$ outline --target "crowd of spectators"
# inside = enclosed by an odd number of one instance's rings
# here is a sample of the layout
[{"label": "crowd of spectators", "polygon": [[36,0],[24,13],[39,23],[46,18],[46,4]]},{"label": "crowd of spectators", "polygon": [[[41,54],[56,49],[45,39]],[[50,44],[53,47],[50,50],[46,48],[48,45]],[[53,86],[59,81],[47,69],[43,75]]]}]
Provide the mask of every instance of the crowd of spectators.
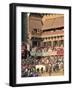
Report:
[{"label": "crowd of spectators", "polygon": [[[63,54],[64,52],[63,47],[35,47],[31,49],[31,51],[36,52],[40,52],[40,53],[44,52],[53,51],[57,51],[57,53],[58,55],[49,56],[45,57],[47,56],[31,56],[30,52],[27,50],[27,46],[24,44],[23,43],[22,50],[22,54],[21,69],[21,73],[22,77],[35,77],[43,75],[41,74],[45,72],[48,73],[48,74],[50,77],[53,72],[57,73],[58,71],[63,70],[64,72],[64,55],[60,55],[59,56],[59,52],[61,54],[62,53]],[[45,71],[42,66],[41,69],[37,68],[36,70],[36,65],[40,66],[41,65],[45,66]]]}]

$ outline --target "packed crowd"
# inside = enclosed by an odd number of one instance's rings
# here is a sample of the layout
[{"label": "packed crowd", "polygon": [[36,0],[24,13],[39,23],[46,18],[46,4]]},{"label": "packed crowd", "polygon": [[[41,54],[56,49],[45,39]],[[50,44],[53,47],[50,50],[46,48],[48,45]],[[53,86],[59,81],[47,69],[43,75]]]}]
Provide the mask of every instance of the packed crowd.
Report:
[{"label": "packed crowd", "polygon": [[[22,70],[22,77],[32,77],[41,76],[41,74],[45,72],[49,74],[47,75],[51,75],[51,73],[55,72],[56,73],[61,70],[64,70],[64,58],[59,56],[60,57],[54,56],[56,57],[51,56],[49,57],[39,57],[35,58],[33,57],[26,59],[22,59],[22,66],[21,64]],[[40,68],[38,68],[40,67],[36,68],[37,64],[38,66],[43,65],[40,70]],[[43,67],[43,66],[45,66],[45,71]]]},{"label": "packed crowd", "polygon": [[45,52],[54,51],[58,51],[59,50],[64,52],[63,47],[54,47],[48,46],[50,47],[33,47],[31,50],[31,52]]},{"label": "packed crowd", "polygon": [[[31,56],[30,52],[26,49],[28,47],[23,46],[22,49],[22,54],[21,69],[22,70],[21,73],[22,77],[34,77],[41,76],[41,74],[45,72],[48,73],[48,77],[49,75],[50,77],[53,72],[57,73],[58,71],[63,70],[64,72],[64,59],[63,55],[59,55],[53,56],[43,57],[41,56],[37,57]],[[48,50],[46,51],[51,50],[53,50],[51,51],[56,50],[61,50],[62,48],[57,47],[51,48],[53,47],[49,48],[43,47],[45,48],[39,48],[41,49],[37,48],[39,49],[36,48],[31,50],[38,52],[37,51],[39,50],[41,53],[43,49],[45,51]],[[58,52],[59,54],[59,51]]]}]

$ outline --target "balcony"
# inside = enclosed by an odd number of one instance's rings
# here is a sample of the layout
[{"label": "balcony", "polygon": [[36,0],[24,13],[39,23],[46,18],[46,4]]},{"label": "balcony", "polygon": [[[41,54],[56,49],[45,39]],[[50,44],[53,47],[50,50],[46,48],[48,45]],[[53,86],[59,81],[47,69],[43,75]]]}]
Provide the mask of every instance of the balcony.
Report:
[{"label": "balcony", "polygon": [[63,35],[64,33],[64,31],[52,31],[54,32],[49,31],[51,32],[46,32],[42,33],[42,37],[44,34],[45,36],[48,35],[61,35],[59,34]]}]

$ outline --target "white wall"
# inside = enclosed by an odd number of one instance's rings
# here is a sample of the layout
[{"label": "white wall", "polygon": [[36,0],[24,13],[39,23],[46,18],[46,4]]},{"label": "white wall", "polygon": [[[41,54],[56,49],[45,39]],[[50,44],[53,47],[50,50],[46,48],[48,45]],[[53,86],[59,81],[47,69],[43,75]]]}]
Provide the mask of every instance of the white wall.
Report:
[{"label": "white wall", "polygon": [[[41,90],[39,89],[45,90],[43,89],[48,90],[54,90],[52,89],[57,90],[62,90],[62,89],[66,90],[64,89],[68,90],[72,90],[73,86],[73,82],[72,84],[56,85],[52,85],[40,86],[35,87],[37,86],[31,87],[25,87],[13,88],[9,86],[8,87],[9,78],[8,80],[9,74],[9,3],[15,2],[18,3],[28,3],[43,4],[52,4],[56,5],[54,4],[59,5],[63,5],[67,6],[66,5],[68,6],[73,5],[73,1],[72,3],[73,0],[0,0],[0,89],[5,90],[11,90],[9,89],[13,90],[11,89],[21,90],[19,89],[25,90],[23,89],[27,90],[31,89],[29,90],[36,90],[34,89],[38,90],[36,89]],[[73,39],[73,36],[72,37]]]}]

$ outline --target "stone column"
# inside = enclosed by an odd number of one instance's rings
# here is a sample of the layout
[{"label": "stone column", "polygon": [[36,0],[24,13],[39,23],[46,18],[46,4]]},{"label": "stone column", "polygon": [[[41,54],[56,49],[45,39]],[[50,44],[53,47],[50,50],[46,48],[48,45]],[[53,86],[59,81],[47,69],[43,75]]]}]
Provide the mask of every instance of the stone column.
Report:
[{"label": "stone column", "polygon": [[51,45],[53,48],[53,41],[51,41]]},{"label": "stone column", "polygon": [[27,13],[22,13],[22,25],[21,23],[22,27],[21,33],[22,31],[21,35],[22,33],[21,37],[22,35],[22,42],[27,42],[28,35],[27,28],[28,30],[27,23],[28,25],[27,20]]}]

